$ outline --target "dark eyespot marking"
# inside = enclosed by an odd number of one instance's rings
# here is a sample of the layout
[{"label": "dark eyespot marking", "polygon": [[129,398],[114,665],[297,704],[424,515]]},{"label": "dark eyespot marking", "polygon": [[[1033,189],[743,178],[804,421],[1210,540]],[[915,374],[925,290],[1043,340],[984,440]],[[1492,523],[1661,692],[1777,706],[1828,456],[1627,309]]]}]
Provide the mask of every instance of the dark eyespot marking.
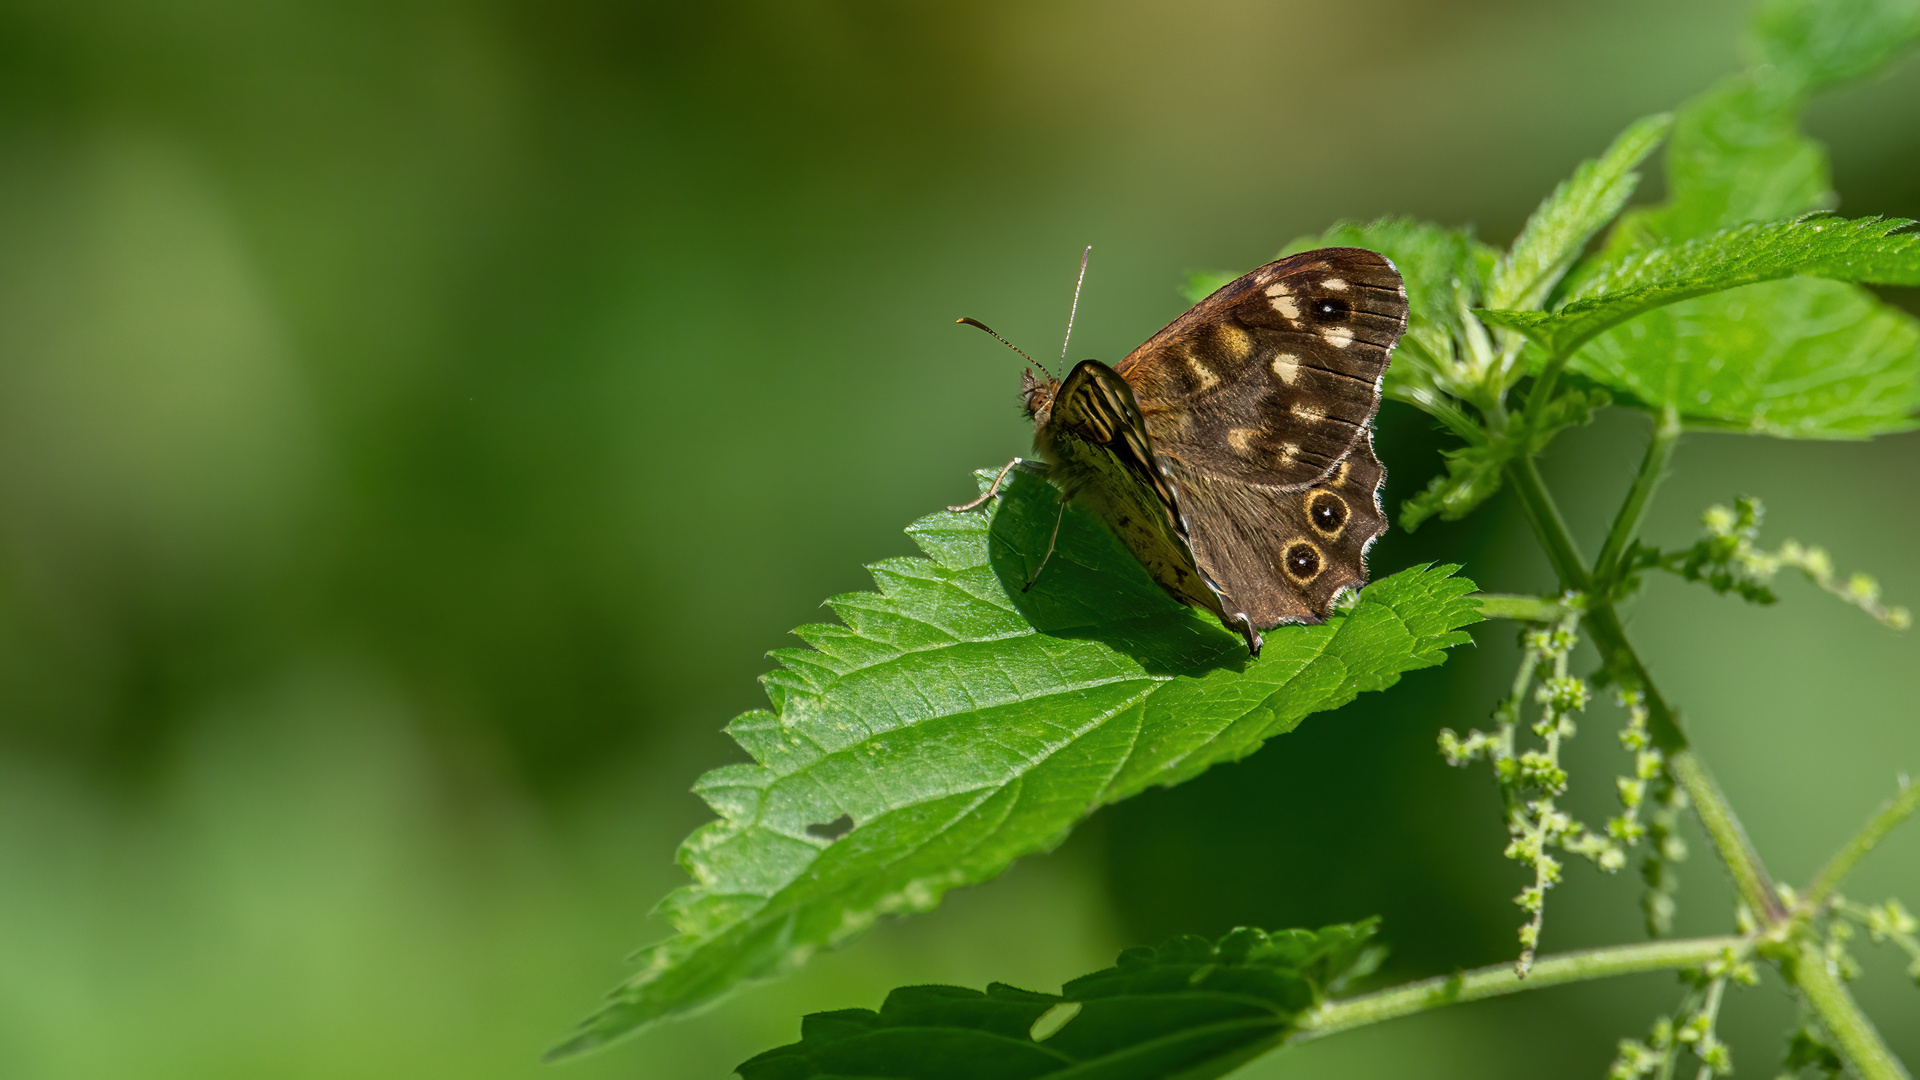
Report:
[{"label": "dark eyespot marking", "polygon": [[1339,322],[1344,320],[1351,309],[1347,302],[1336,297],[1318,297],[1308,302],[1308,310],[1317,320],[1325,322]]},{"label": "dark eyespot marking", "polygon": [[1348,518],[1348,508],[1340,497],[1330,492],[1321,491],[1309,496],[1308,514],[1313,527],[1324,535],[1332,536],[1338,534]]},{"label": "dark eyespot marking", "polygon": [[828,840],[837,840],[853,830],[855,823],[849,814],[843,814],[831,822],[811,824],[805,829],[809,835]]},{"label": "dark eyespot marking", "polygon": [[1311,544],[1304,541],[1297,541],[1287,548],[1284,555],[1284,567],[1288,575],[1296,581],[1302,583],[1312,580],[1320,572],[1322,563],[1318,550]]}]

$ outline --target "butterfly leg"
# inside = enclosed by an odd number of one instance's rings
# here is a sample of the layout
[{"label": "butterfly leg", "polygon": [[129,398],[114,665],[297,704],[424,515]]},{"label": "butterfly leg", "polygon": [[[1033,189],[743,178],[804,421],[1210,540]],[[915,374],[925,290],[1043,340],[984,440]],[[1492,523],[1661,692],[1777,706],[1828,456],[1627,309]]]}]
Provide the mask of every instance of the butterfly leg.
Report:
[{"label": "butterfly leg", "polygon": [[975,509],[995,497],[1000,487],[1008,474],[1017,468],[1024,472],[1029,472],[1044,476],[1046,472],[1045,465],[1016,457],[1000,470],[986,492],[970,502],[958,505],[951,505],[947,509],[952,512],[965,512]]},{"label": "butterfly leg", "polygon": [[1025,593],[1030,590],[1054,552],[1064,513],[1071,496],[1063,494],[1059,501],[1059,510],[1046,553],[1043,557],[1040,564],[1026,582],[1021,591]]},{"label": "butterfly leg", "polygon": [[1231,619],[1226,620],[1227,627],[1242,634],[1248,646],[1251,658],[1258,659],[1263,645],[1262,635],[1253,627],[1249,618],[1243,613],[1236,613]]}]

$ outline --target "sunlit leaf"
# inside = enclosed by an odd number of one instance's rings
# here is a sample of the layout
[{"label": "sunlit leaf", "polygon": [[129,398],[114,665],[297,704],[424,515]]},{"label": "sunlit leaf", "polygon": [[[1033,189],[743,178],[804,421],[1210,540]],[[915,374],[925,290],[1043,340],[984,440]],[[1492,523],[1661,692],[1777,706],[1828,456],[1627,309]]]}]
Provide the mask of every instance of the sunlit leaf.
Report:
[{"label": "sunlit leaf", "polygon": [[1157,949],[1135,948],[1122,954],[1114,967],[1068,982],[1057,996],[992,983],[984,992],[949,986],[913,986],[892,991],[879,1011],[852,1009],[809,1015],[802,1022],[802,1041],[759,1055],[737,1068],[744,1080],[1092,1080],[1160,1080],[1173,1076],[1193,1080],[1221,1077],[1284,1040],[1299,1017],[1342,981],[1371,969],[1381,951],[1368,943],[1377,922],[1269,934],[1242,927],[1213,944],[1196,936],[1172,939]]},{"label": "sunlit leaf", "polygon": [[1920,38],[1920,0],[1774,0],[1763,5],[1754,20],[1749,46],[1755,65],[1787,84],[1782,89],[1803,93],[1874,73]]},{"label": "sunlit leaf", "polygon": [[1920,403],[1920,323],[1856,287],[1833,281],[1798,279],[1760,284],[1686,301],[1648,313],[1597,337],[1576,355],[1572,368],[1654,409],[1672,405],[1689,425],[1787,437],[1853,439],[1911,429]]},{"label": "sunlit leaf", "polygon": [[645,952],[640,969],[558,1054],[586,1049],[655,1019],[711,1001],[743,981],[781,973],[891,913],[927,910],[949,889],[990,879],[1018,857],[1049,849],[1094,808],[1247,755],[1309,714],[1395,683],[1403,672],[1437,664],[1479,616],[1467,583],[1449,567],[1409,569],[1368,586],[1350,610],[1322,625],[1272,630],[1259,661],[1250,663],[1240,637],[1165,596],[1103,525],[1070,510],[1055,555],[1031,593],[1019,589],[1046,547],[1059,502],[1052,486],[1017,471],[990,513],[936,513],[908,530],[928,557],[891,560],[871,567],[879,591],[841,596],[830,603],[843,624],[804,627],[796,632],[814,648],[777,651],[781,667],[763,680],[776,711],[746,714],[728,728],[756,763],[726,766],[703,776],[696,789],[721,816],[689,837],[679,858],[696,882],[661,904],[679,934]]},{"label": "sunlit leaf", "polygon": [[1588,241],[1611,221],[1631,195],[1638,182],[1637,166],[1657,147],[1671,125],[1672,117],[1664,113],[1641,119],[1626,129],[1600,158],[1583,162],[1569,179],[1561,183],[1534,211],[1509,251],[1496,265],[1486,286],[1485,306],[1498,309],[1533,309],[1541,306],[1548,294],[1581,253]]},{"label": "sunlit leaf", "polygon": [[1609,328],[1667,304],[1754,283],[1799,275],[1878,284],[1920,284],[1920,234],[1901,231],[1914,223],[1904,219],[1863,218],[1853,220],[1817,217],[1742,226],[1700,238],[1636,253],[1597,270],[1566,305],[1552,312],[1481,311],[1483,321],[1522,331],[1554,355],[1566,355]]}]

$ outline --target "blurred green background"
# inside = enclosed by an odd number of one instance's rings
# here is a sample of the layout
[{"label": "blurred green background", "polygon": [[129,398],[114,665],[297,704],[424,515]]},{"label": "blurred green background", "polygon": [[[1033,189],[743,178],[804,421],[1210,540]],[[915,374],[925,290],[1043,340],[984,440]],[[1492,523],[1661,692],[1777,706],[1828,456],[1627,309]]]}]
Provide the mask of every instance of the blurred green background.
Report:
[{"label": "blurred green background", "polygon": [[[973,490],[968,471],[1024,450],[1016,363],[953,318],[969,313],[1042,353],[1059,332],[1081,244],[1094,246],[1073,352],[1113,360],[1177,312],[1184,270],[1247,268],[1335,218],[1411,212],[1507,241],[1541,194],[1633,117],[1670,106],[1735,68],[1744,2],[1016,2],[951,5],[775,0],[712,3],[9,0],[0,5],[0,1074],[11,1078],[709,1076],[797,1034],[800,1012],[872,1004],[897,983],[1008,981],[1046,989],[1167,934],[1384,916],[1400,974],[1429,974],[1510,957],[1517,888],[1487,775],[1447,769],[1432,748],[1436,728],[1481,723],[1514,658],[1510,628],[1491,624],[1446,667],[1306,725],[1242,764],[1102,812],[1062,849],[706,1014],[559,1067],[536,1061],[624,973],[623,956],[667,929],[646,911],[680,880],[672,850],[708,814],[686,788],[701,770],[742,757],[718,729],[762,699],[753,679],[825,596],[865,586],[861,563],[909,551],[902,525]],[[1920,760],[1920,646],[1796,583],[1763,611],[1663,580],[1637,607],[1634,630],[1777,873],[1802,880]],[[1770,501],[1769,537],[1798,536],[1881,575],[1894,601],[1920,602],[1914,436],[1861,445],[1798,445],[1694,436],[1649,530],[1671,546],[1691,539],[1700,507],[1749,491]],[[1269,1057],[1249,1077],[1593,1075],[1679,993],[1651,976],[1440,1013]],[[1920,215],[1920,63],[1820,102],[1809,125],[1831,147],[1845,212]],[[1487,588],[1543,589],[1550,579],[1504,499],[1471,521],[1389,535],[1375,568],[1452,558]],[[1548,470],[1589,544],[1632,473],[1645,423],[1614,413],[1556,445]],[[1637,938],[1636,881],[1574,867],[1548,909],[1548,950]],[[1735,996],[1722,1027],[1747,1075],[1770,1075],[1793,1007],[1773,983]],[[1420,417],[1390,405],[1380,420],[1391,506],[1436,471],[1438,439]],[[1877,952],[1859,990],[1901,1054],[1920,1063],[1920,994]],[[1853,892],[1920,901],[1920,828],[1909,827],[1860,870]],[[1576,806],[1603,816],[1620,756],[1600,709],[1575,747]],[[1683,932],[1724,929],[1729,891],[1700,842],[1680,894]]]}]

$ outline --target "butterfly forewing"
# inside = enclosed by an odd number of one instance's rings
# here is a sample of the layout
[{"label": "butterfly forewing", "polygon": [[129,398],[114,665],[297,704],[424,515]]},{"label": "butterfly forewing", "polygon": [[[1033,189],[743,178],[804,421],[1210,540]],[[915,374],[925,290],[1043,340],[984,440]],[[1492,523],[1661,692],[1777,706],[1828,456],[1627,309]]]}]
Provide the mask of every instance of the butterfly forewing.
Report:
[{"label": "butterfly forewing", "polygon": [[1365,249],[1331,248],[1303,253],[1262,266],[1215,292],[1132,352],[1114,368],[1135,390],[1156,452],[1207,475],[1284,488],[1316,482],[1329,475],[1361,440],[1379,403],[1380,383],[1391,349],[1406,326],[1408,306],[1400,276],[1388,259]]},{"label": "butterfly forewing", "polygon": [[1185,538],[1184,527],[1169,477],[1153,451],[1135,397],[1129,385],[1108,366],[1091,360],[1080,363],[1054,393],[1047,418],[1036,427],[1036,446],[1050,463],[1050,479],[1071,497],[1102,519],[1157,582],[1179,600],[1222,614],[1217,597],[1201,573]]}]

